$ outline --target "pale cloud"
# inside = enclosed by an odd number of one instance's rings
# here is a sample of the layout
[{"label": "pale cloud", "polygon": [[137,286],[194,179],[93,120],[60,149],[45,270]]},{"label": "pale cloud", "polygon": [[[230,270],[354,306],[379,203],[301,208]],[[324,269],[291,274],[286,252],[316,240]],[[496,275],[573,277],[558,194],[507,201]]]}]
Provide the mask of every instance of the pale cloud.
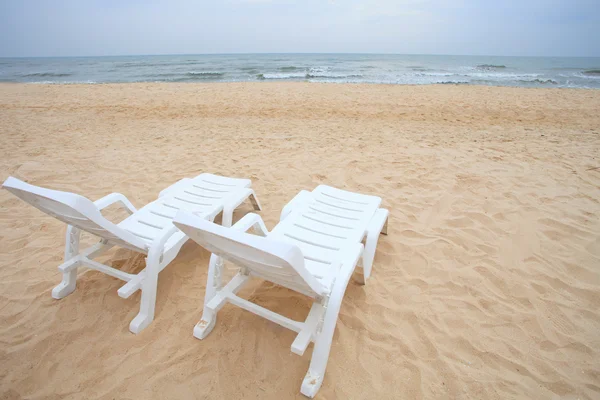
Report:
[{"label": "pale cloud", "polygon": [[534,55],[563,55],[600,56],[600,41],[596,39],[600,22],[600,8],[597,0],[305,0],[93,0],[86,1],[72,0],[53,1],[39,0],[0,1],[0,56],[21,56],[207,53],[258,52],[356,52],[389,53]]}]

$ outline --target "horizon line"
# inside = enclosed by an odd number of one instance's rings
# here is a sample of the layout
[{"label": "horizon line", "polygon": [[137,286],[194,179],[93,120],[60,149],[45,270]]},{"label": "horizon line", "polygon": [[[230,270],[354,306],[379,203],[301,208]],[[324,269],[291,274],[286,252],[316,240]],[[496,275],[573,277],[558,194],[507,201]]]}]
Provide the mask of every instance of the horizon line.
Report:
[{"label": "horizon line", "polygon": [[124,54],[102,55],[67,55],[45,56],[0,56],[0,59],[39,58],[81,58],[104,57],[141,57],[145,56],[149,57],[172,56],[207,56],[230,55],[377,55],[414,56],[444,56],[467,57],[503,57],[526,58],[600,58],[600,55],[596,56],[553,55],[493,55],[487,54],[483,55],[479,54],[444,54],[422,53],[395,53],[359,52],[235,52],[225,53],[174,53],[152,54]]}]

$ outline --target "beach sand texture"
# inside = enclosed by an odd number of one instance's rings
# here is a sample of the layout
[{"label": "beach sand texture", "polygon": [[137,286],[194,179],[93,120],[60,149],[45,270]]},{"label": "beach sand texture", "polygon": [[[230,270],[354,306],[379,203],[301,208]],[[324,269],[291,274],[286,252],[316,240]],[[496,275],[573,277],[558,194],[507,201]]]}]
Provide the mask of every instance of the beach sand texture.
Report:
[{"label": "beach sand texture", "polygon": [[[270,229],[277,223],[281,208],[299,191],[323,184],[383,197],[383,206],[390,210],[389,236],[380,237],[372,276],[365,287],[351,281],[341,310],[324,383],[317,397],[324,399],[600,399],[600,91],[584,90],[446,86],[407,86],[291,83],[145,84],[97,85],[0,85],[0,180],[12,175],[44,187],[77,192],[93,200],[114,191],[124,193],[137,206],[143,206],[174,181],[204,172],[250,178],[263,206],[262,216]],[[299,387],[308,367],[312,345],[301,358],[290,352],[294,333],[236,307],[225,305],[210,336],[202,342],[192,337],[192,328],[200,318],[209,253],[189,241],[174,262],[160,274],[156,319],[140,336],[129,333],[128,324],[139,310],[139,292],[125,301],[116,294],[123,282],[92,270],[80,273],[76,292],[60,301],[52,299],[49,292],[61,280],[57,267],[63,260],[65,226],[2,190],[0,197],[0,399],[153,398],[268,399],[301,398]],[[299,294],[256,280],[240,295],[289,317],[304,319],[311,302]],[[143,256],[117,249],[101,259],[126,271],[137,271],[145,265]],[[125,216],[117,207],[108,209],[110,219]],[[237,212],[234,221],[252,209],[248,203]]]}]

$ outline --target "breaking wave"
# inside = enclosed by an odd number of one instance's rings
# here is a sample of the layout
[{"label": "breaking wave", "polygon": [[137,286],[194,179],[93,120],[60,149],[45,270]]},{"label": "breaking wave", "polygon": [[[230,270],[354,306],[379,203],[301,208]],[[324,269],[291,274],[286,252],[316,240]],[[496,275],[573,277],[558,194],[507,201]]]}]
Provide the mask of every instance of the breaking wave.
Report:
[{"label": "breaking wave", "polygon": [[144,82],[190,82],[289,81],[341,83],[400,84],[461,84],[534,87],[588,87],[600,89],[600,59],[566,59],[560,62],[553,59],[477,58],[472,57],[365,55],[219,55],[131,56],[125,58],[103,57],[37,59],[0,59],[0,82],[25,82],[64,83],[73,81],[107,83]]},{"label": "breaking wave", "polygon": [[328,80],[326,79],[336,80],[357,78],[361,78],[364,76],[360,74],[338,74],[318,72],[309,72],[307,73],[304,72],[300,73],[261,73],[256,75],[257,79],[262,80],[267,80],[271,79],[275,80],[279,80],[306,79],[315,79]]},{"label": "breaking wave", "polygon": [[364,76],[360,74],[350,74],[346,75],[342,74],[337,74],[317,73],[310,73],[306,74],[306,79],[342,79],[361,78]]},{"label": "breaking wave", "polygon": [[545,79],[547,80],[541,79],[534,79],[532,80],[519,80],[519,82],[526,83],[545,84],[550,84],[555,85],[560,84],[556,81],[551,79]]},{"label": "breaking wave", "polygon": [[225,73],[217,72],[193,72],[181,73],[169,73],[155,74],[151,76],[151,79],[140,79],[136,81],[140,82],[144,82],[149,80],[155,82],[183,82],[206,81],[221,80],[225,75]]},{"label": "breaking wave", "polygon": [[471,83],[467,81],[439,81],[441,82],[436,82],[436,84],[451,85],[467,85]]},{"label": "breaking wave", "polygon": [[477,65],[476,69],[484,71],[490,71],[506,69],[507,67],[504,65],[483,64],[482,64],[481,65]]},{"label": "breaking wave", "polygon": [[301,68],[294,66],[284,66],[279,68],[279,71],[285,72],[296,71],[301,69]]},{"label": "breaking wave", "polygon": [[74,85],[89,84],[91,85],[100,83],[92,80],[72,81],[62,81],[64,82],[57,81],[53,81],[45,80],[43,81],[38,81],[28,82],[31,84],[36,84],[57,85]]},{"label": "breaking wave", "polygon": [[208,72],[202,71],[200,72],[188,72],[184,75],[191,77],[198,77],[207,79],[211,79],[223,77],[226,74],[222,72]]},{"label": "breaking wave", "polygon": [[262,73],[257,75],[257,78],[261,80],[272,79],[299,79],[306,78],[306,73]]},{"label": "breaking wave", "polygon": [[50,78],[59,77],[67,77],[73,75],[69,73],[60,73],[46,72],[42,72],[40,73],[31,73],[22,75],[22,76],[27,77],[46,77]]},{"label": "breaking wave", "polygon": [[160,66],[164,66],[169,64],[161,63],[151,63],[140,61],[142,62],[127,62],[117,63],[114,65],[118,68],[134,68],[145,67]]}]

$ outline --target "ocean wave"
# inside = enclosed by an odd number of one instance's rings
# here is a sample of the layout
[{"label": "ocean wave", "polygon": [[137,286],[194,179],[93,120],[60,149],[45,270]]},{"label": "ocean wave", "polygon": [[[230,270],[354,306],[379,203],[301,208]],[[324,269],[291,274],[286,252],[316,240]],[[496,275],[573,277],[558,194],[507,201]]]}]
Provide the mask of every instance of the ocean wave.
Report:
[{"label": "ocean wave", "polygon": [[256,75],[257,79],[262,80],[275,79],[273,80],[298,79],[316,79],[325,80],[329,79],[333,80],[348,79],[357,78],[361,78],[364,76],[361,74],[338,74],[322,72],[310,72],[306,73],[302,72],[303,73],[261,73]]},{"label": "ocean wave", "polygon": [[164,63],[166,62],[159,63],[155,63],[140,61],[142,62],[127,62],[117,63],[116,62],[115,67],[120,68],[134,68],[145,67],[166,66],[175,65],[182,64],[178,62],[176,63]]},{"label": "ocean wave", "polygon": [[306,78],[306,74],[304,73],[262,73],[257,75],[257,78],[261,80],[268,79],[291,79]]},{"label": "ocean wave", "polygon": [[44,81],[39,81],[27,82],[27,84],[40,84],[61,85],[65,85],[84,84],[93,84],[106,83],[104,82],[98,82],[90,80],[80,81],[52,81],[46,80]]},{"label": "ocean wave", "polygon": [[88,79],[99,83],[136,82],[216,82],[247,81],[284,82],[288,81],[333,83],[408,84],[469,84],[501,86],[540,87],[592,87],[600,89],[600,64],[595,60],[568,60],[559,64],[552,60],[544,61],[528,60],[524,63],[508,58],[448,58],[448,62],[410,57],[391,57],[369,56],[351,57],[331,55],[313,56],[299,56],[270,55],[208,56],[181,55],[177,56],[112,58],[36,59],[0,59],[0,70],[0,81],[15,82],[63,83],[91,83]]},{"label": "ocean wave", "polygon": [[294,66],[285,66],[278,68],[279,71],[286,72],[296,71],[301,69],[301,68]]},{"label": "ocean wave", "polygon": [[560,84],[556,81],[551,79],[545,79],[547,80],[541,79],[534,79],[532,80],[518,80],[518,82],[524,83],[543,84],[549,84],[556,85]]},{"label": "ocean wave", "polygon": [[543,74],[533,73],[518,73],[496,72],[471,72],[464,75],[462,75],[474,78],[487,79],[493,80],[499,82],[507,80],[529,79],[533,78],[534,79],[539,78]]},{"label": "ocean wave", "polygon": [[159,82],[188,82],[201,81],[220,80],[225,77],[226,74],[223,72],[201,71],[189,71],[191,72],[179,73],[161,73],[149,75],[149,79],[142,78],[135,81],[142,82],[146,81]]},{"label": "ocean wave", "polygon": [[67,77],[73,75],[69,73],[64,73],[44,72],[40,72],[38,73],[34,73],[24,74],[21,76],[26,77]]},{"label": "ocean wave", "polygon": [[581,69],[581,67],[553,67],[549,68],[546,68],[550,70],[563,71],[580,71]]},{"label": "ocean wave", "polygon": [[490,71],[504,69],[508,68],[504,65],[483,64],[482,64],[476,66],[476,69],[486,71]]},{"label": "ocean wave", "polygon": [[466,76],[460,74],[444,72],[423,72],[421,73],[414,74],[417,76],[426,77],[441,77],[460,76]]},{"label": "ocean wave", "polygon": [[523,82],[529,82],[538,83],[544,85],[549,85],[547,84],[554,85],[559,85],[557,84],[559,83],[552,79],[535,79],[531,81],[520,81]]},{"label": "ocean wave", "polygon": [[439,81],[441,82],[436,82],[436,84],[453,85],[467,85],[471,83],[467,81]]},{"label": "ocean wave", "polygon": [[416,65],[418,66],[408,66],[407,68],[413,71],[418,72],[435,71],[435,69],[432,69],[424,66],[420,66]]},{"label": "ocean wave", "polygon": [[551,79],[541,79],[538,78],[534,79],[522,79],[504,80],[500,81],[491,79],[473,79],[469,82],[472,84],[479,85],[504,86],[529,87],[533,86],[536,87],[543,85],[559,85],[559,82]]},{"label": "ocean wave", "polygon": [[361,74],[338,74],[316,73],[314,74],[308,73],[305,75],[306,79],[342,79],[357,78],[361,78],[364,76]]},{"label": "ocean wave", "polygon": [[[163,83],[183,83],[204,82],[211,82],[220,80],[218,79],[214,79],[193,77],[189,77],[181,76],[183,77],[175,78],[163,79],[159,79],[151,81],[152,82]],[[145,80],[143,81],[138,81],[141,82],[148,82]]]},{"label": "ocean wave", "polygon": [[172,66],[170,65],[176,66],[180,65],[185,66],[202,65],[208,64],[206,62],[200,61],[186,61],[184,62],[179,62],[172,64],[160,64],[160,66]]},{"label": "ocean wave", "polygon": [[192,71],[193,72],[188,72],[184,74],[187,76],[193,77],[212,78],[216,78],[223,77],[226,73],[222,72],[202,71],[198,72]]},{"label": "ocean wave", "polygon": [[226,74],[222,73],[199,73],[187,72],[189,73],[175,75],[174,77],[165,77],[156,81],[159,82],[188,82],[209,81],[213,81],[222,80]]},{"label": "ocean wave", "polygon": [[309,69],[309,73],[325,73],[330,70],[330,67],[326,67],[327,66],[323,67],[312,67]]}]

